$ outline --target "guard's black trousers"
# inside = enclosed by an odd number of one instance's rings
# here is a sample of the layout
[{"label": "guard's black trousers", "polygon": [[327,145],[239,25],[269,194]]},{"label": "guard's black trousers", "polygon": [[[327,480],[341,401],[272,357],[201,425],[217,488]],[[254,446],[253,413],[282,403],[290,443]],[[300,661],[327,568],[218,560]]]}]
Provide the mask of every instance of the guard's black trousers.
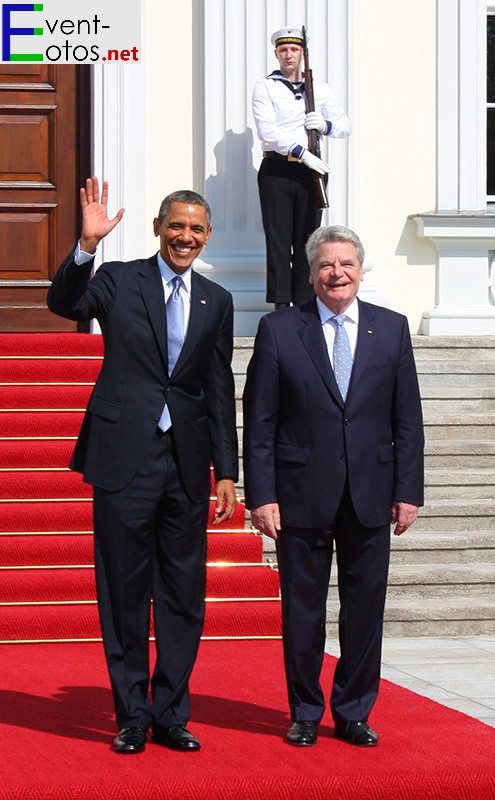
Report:
[{"label": "guard's black trousers", "polygon": [[263,223],[265,233],[267,265],[267,288],[266,301],[272,303],[300,303],[310,298],[314,293],[309,281],[309,269],[305,251],[305,245],[309,236],[321,223],[322,212],[316,208],[314,184],[311,172],[305,165],[281,157],[264,157],[258,175],[258,184]]}]

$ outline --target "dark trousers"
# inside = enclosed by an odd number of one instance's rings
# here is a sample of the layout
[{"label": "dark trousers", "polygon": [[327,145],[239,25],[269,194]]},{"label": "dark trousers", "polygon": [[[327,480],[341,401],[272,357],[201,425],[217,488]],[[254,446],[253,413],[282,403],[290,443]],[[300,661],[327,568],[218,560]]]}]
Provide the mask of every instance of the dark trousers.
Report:
[{"label": "dark trousers", "polygon": [[258,174],[258,183],[263,225],[265,233],[267,266],[267,302],[280,303],[300,303],[312,297],[313,290],[309,282],[309,269],[305,251],[305,245],[310,234],[320,225],[322,212],[316,208],[314,184],[310,169],[297,162],[264,158]]},{"label": "dark trousers", "polygon": [[334,720],[342,722],[367,720],[378,694],[380,675],[383,622],[390,549],[390,527],[366,528],[360,524],[355,513],[347,490],[334,521],[328,528],[315,530],[311,529],[283,528],[277,540],[277,551],[281,585],[284,658],[290,710],[292,721],[320,721],[326,708],[320,678],[325,642],[326,603],[334,542],[337,558],[340,607],[339,622],[340,657],[336,666],[330,704]]},{"label": "dark trousers", "polygon": [[[168,433],[162,436],[155,436],[143,464],[131,483],[120,492],[108,492],[94,487],[95,561],[98,603],[105,652],[114,699],[118,727],[135,726],[146,729],[155,721],[162,725],[187,724],[190,711],[188,681],[195,661],[203,626],[206,576],[206,533],[208,502],[197,504],[191,502],[183,489],[172,435]],[[151,597],[156,641],[156,662],[151,680],[151,704],[148,696],[150,684],[149,643]]]}]

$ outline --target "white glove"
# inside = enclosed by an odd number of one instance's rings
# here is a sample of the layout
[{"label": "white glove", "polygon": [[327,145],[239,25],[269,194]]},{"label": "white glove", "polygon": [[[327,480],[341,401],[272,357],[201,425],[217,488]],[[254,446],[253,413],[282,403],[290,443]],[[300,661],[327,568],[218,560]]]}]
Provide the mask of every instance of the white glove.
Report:
[{"label": "white glove", "polygon": [[325,134],[327,129],[327,124],[324,118],[321,113],[314,111],[306,114],[304,123],[306,130],[315,130],[321,134]]},{"label": "white glove", "polygon": [[326,174],[330,173],[330,167],[324,162],[319,158],[306,149],[303,152],[299,160],[310,169],[321,174]]}]

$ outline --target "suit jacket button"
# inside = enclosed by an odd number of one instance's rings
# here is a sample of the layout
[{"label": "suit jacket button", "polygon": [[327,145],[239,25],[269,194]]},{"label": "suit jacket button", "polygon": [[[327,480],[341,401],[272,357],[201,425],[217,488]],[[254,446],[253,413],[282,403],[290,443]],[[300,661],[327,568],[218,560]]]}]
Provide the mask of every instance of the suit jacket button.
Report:
[{"label": "suit jacket button", "polygon": [[346,426],[350,425],[350,420],[347,418],[344,419],[344,423]]},{"label": "suit jacket button", "polygon": [[346,460],[346,455],[347,454],[343,453],[340,455],[340,459],[344,461]]},{"label": "suit jacket button", "polygon": [[151,420],[152,424],[158,424],[159,418],[154,418]]}]

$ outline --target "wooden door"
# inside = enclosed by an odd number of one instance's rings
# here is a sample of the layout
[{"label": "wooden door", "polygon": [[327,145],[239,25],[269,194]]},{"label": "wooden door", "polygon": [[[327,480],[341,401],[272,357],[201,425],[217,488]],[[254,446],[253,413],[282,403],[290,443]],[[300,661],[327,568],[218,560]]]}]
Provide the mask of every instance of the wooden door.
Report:
[{"label": "wooden door", "polygon": [[53,315],[46,307],[46,295],[50,280],[60,262],[72,247],[79,234],[79,212],[78,189],[88,166],[90,117],[89,110],[89,66],[11,65],[0,64],[0,332],[27,332],[77,330],[77,324]]}]

